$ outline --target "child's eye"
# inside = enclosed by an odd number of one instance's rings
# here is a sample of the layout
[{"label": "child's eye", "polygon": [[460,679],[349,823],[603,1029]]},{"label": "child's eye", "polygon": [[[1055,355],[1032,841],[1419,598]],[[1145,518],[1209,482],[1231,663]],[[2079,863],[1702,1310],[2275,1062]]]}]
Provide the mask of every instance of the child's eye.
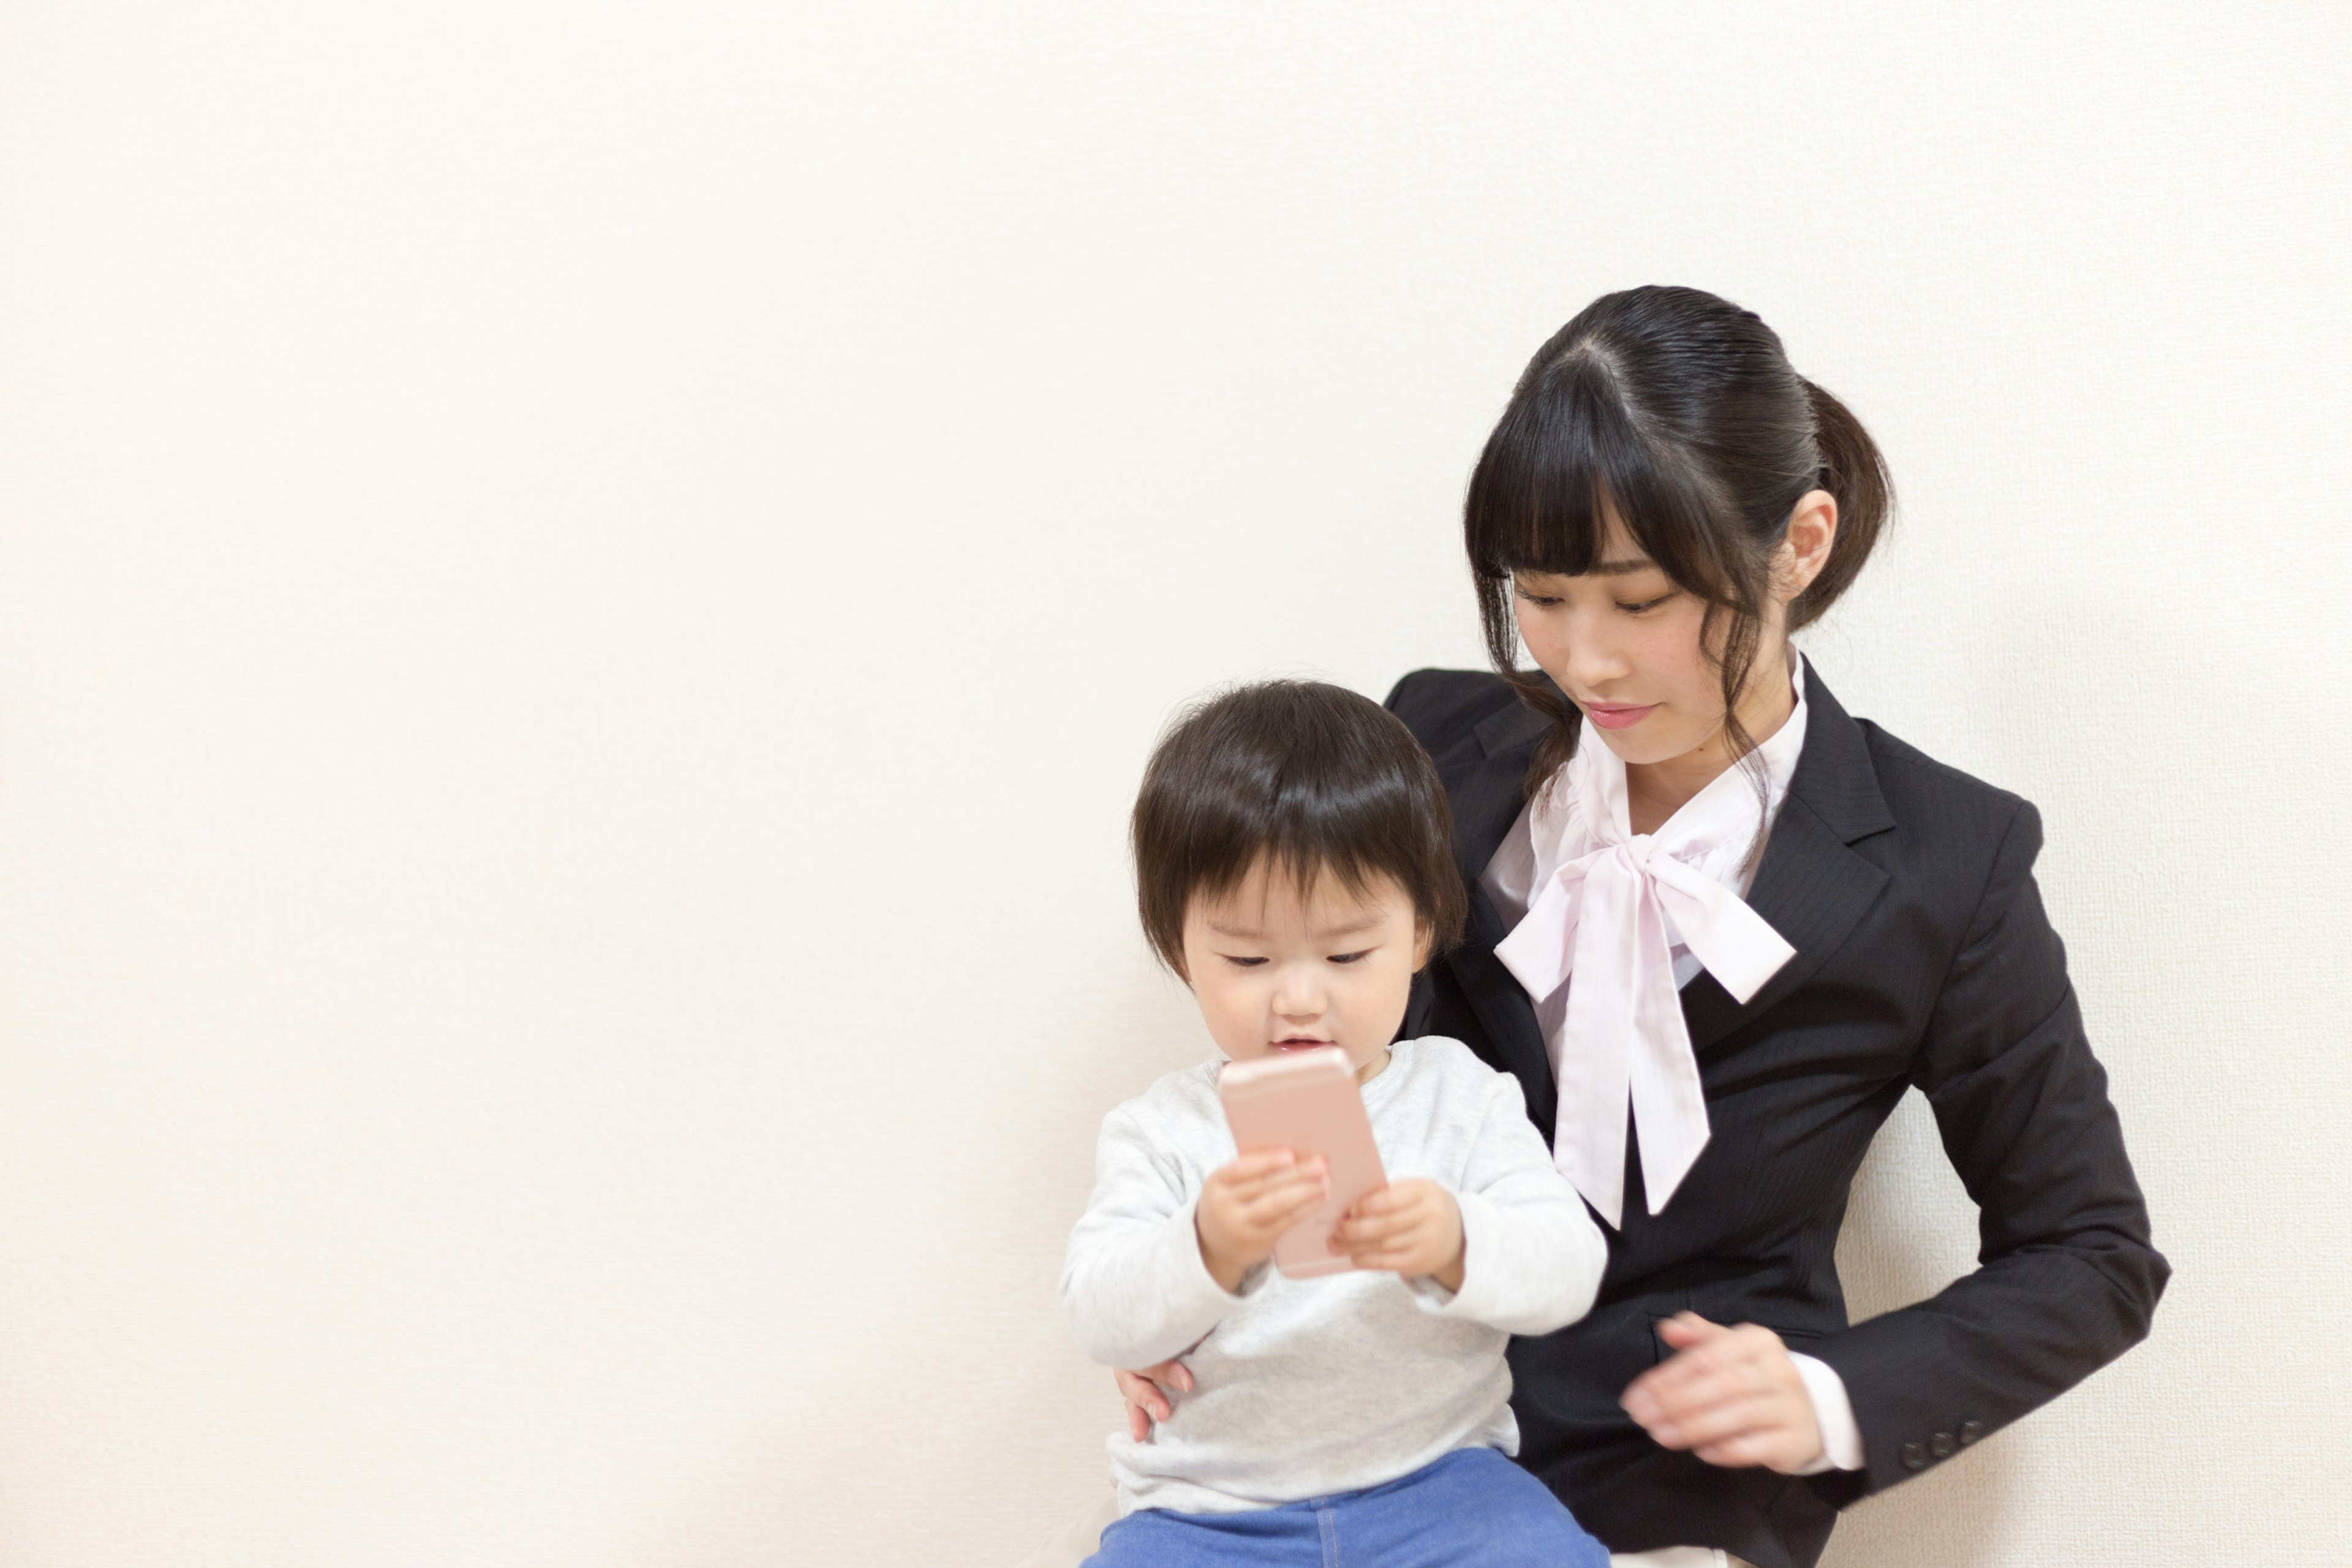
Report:
[{"label": "child's eye", "polygon": [[1335,963],[1353,963],[1368,956],[1372,950],[1368,949],[1346,953],[1329,955],[1328,962]]},{"label": "child's eye", "polygon": [[1224,961],[1237,967],[1247,968],[1265,964],[1267,961],[1264,956],[1249,956],[1223,954]]}]

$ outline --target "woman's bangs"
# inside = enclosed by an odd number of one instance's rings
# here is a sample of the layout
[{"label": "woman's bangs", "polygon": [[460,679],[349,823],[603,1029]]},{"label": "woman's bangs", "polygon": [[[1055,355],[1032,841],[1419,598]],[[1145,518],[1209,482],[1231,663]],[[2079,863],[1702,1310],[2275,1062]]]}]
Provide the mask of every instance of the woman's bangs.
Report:
[{"label": "woman's bangs", "polygon": [[1573,414],[1574,403],[1544,397],[1521,405],[1497,427],[1474,476],[1467,510],[1469,552],[1476,573],[1494,579],[1520,572],[1579,576],[1600,562],[1606,541],[1607,498],[1618,493],[1595,430]]}]

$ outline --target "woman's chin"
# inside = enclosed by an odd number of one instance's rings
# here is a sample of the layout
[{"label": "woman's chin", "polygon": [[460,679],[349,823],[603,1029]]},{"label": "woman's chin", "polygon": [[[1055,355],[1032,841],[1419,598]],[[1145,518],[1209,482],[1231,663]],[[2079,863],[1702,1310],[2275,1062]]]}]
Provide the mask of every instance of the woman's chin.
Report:
[{"label": "woman's chin", "polygon": [[1627,765],[1647,765],[1673,760],[1694,749],[1698,742],[1685,743],[1682,737],[1652,731],[1653,720],[1625,731],[1595,730],[1612,753]]}]

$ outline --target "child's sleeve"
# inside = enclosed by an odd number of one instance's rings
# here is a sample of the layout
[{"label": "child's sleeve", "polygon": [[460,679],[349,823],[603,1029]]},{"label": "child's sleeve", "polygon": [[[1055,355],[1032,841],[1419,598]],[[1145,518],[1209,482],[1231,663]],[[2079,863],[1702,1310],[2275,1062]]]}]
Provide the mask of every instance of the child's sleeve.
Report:
[{"label": "child's sleeve", "polygon": [[1438,1315],[1468,1319],[1515,1334],[1544,1334],[1580,1319],[1592,1307],[1607,1262],[1607,1244],[1581,1199],[1557,1167],[1526,1113],[1518,1082],[1508,1074],[1496,1074],[1455,1195],[1465,1237],[1464,1281],[1460,1291],[1450,1293],[1430,1278],[1409,1282],[1421,1307]]},{"label": "child's sleeve", "polygon": [[1189,1191],[1176,1159],[1155,1146],[1131,1111],[1123,1106],[1106,1118],[1098,1144],[1096,1187],[1070,1240],[1061,1286],[1063,1306],[1083,1352],[1101,1364],[1133,1370],[1155,1364],[1192,1348],[1229,1311],[1262,1286],[1267,1271],[1263,1264],[1244,1278],[1242,1293],[1227,1292],[1210,1274],[1202,1258],[1193,1219],[1199,1194]]}]

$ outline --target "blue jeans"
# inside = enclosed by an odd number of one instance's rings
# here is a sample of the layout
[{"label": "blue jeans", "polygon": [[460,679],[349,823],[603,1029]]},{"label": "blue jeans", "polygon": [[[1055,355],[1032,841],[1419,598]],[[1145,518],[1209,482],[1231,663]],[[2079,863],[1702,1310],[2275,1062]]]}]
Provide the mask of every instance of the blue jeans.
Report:
[{"label": "blue jeans", "polygon": [[1545,1485],[1496,1450],[1473,1447],[1454,1451],[1414,1473],[1377,1487],[1238,1513],[1196,1514],[1141,1509],[1109,1526],[1085,1568],[1607,1568],[1608,1551],[1582,1530]]}]

